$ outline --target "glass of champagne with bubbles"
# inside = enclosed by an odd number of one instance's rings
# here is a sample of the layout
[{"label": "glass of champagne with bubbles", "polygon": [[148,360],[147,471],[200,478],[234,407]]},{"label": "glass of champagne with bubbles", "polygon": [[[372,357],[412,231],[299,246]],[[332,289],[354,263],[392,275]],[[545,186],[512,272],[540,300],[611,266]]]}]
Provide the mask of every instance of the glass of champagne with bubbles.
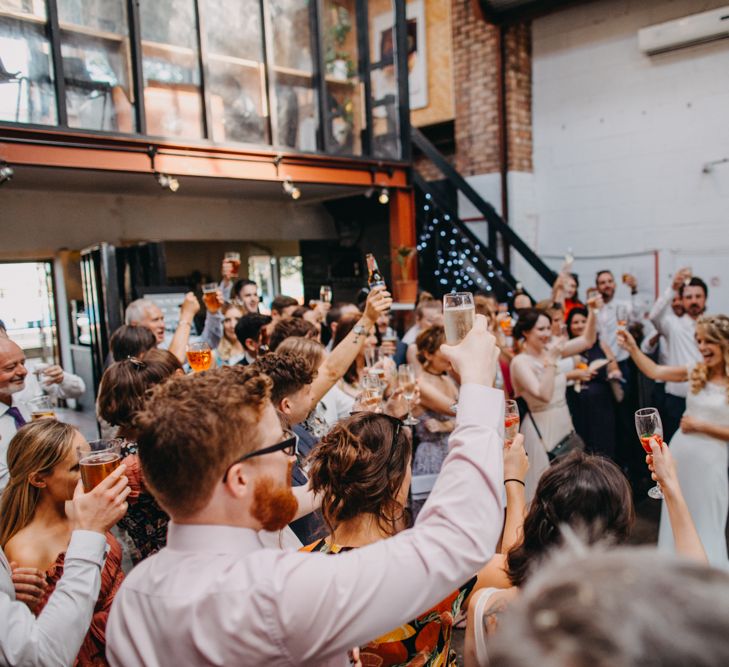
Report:
[{"label": "glass of champagne with bubbles", "polygon": [[408,413],[407,417],[403,422],[405,425],[414,426],[418,424],[418,420],[413,417],[412,412],[412,401],[415,397],[417,384],[414,371],[411,365],[407,364],[401,364],[398,369],[398,385],[408,405]]},{"label": "glass of champagne with bubbles", "polygon": [[107,440],[97,440],[89,443],[90,451],[80,454],[79,464],[81,476],[85,492],[89,492],[117,468],[121,462],[121,439],[109,439]]},{"label": "glass of champagne with bubbles", "polygon": [[619,331],[627,331],[628,312],[628,308],[623,304],[618,304],[616,307],[616,313],[617,327]]},{"label": "glass of champagne with bubbles", "polygon": [[195,372],[206,371],[211,367],[213,359],[212,355],[212,351],[208,343],[200,341],[202,342],[194,342],[189,344],[186,352],[189,365]]},{"label": "glass of champagne with bubbles", "polygon": [[517,402],[514,400],[506,400],[505,405],[505,445],[510,446],[519,432],[520,424],[520,417]]},{"label": "glass of champagne with bubbles", "polygon": [[[658,409],[651,407],[640,409],[635,412],[635,424],[637,433],[643,447],[647,454],[652,455],[652,451],[650,445],[650,440],[655,439],[662,448],[663,444],[663,430],[662,423]],[[647,491],[648,496],[654,499],[663,499],[663,494],[658,484]]]},{"label": "glass of champagne with bubbles", "polygon": [[443,295],[445,333],[447,345],[456,345],[466,336],[473,326],[475,315],[475,310],[473,296],[470,292],[457,292]]},{"label": "glass of champagne with bubbles", "polygon": [[362,409],[366,411],[379,412],[380,405],[383,397],[383,386],[381,381],[376,374],[368,373],[361,379],[362,391],[359,397],[359,402]]}]

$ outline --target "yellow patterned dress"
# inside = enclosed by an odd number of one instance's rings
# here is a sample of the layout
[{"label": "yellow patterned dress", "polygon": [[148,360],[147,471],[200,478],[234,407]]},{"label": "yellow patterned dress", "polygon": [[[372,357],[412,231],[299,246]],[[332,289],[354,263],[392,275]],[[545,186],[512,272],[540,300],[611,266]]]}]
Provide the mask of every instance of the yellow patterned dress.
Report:
[{"label": "yellow patterned dress", "polygon": [[[360,652],[363,667],[457,667],[456,653],[451,650],[451,641],[454,622],[461,610],[463,603],[477,582],[475,577],[439,603],[415,619],[398,627],[361,647]],[[328,543],[323,539],[302,548],[302,551],[335,554],[352,549]]]}]

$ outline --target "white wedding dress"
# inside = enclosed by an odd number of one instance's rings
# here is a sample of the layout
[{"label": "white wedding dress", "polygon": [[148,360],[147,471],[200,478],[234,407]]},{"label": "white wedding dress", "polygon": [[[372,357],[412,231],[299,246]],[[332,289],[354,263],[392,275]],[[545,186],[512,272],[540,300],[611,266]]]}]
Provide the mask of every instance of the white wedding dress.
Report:
[{"label": "white wedding dress", "polygon": [[[727,475],[727,468],[729,461],[729,444],[701,433],[683,433],[679,429],[670,441],[670,448],[675,461],[680,484],[691,515],[711,564],[723,568],[729,568],[725,530],[729,503],[729,483]],[[688,393],[686,415],[718,426],[729,427],[729,405],[726,387],[708,382],[698,394]],[[674,541],[667,510],[663,503],[658,542],[659,550],[674,551]]]}]

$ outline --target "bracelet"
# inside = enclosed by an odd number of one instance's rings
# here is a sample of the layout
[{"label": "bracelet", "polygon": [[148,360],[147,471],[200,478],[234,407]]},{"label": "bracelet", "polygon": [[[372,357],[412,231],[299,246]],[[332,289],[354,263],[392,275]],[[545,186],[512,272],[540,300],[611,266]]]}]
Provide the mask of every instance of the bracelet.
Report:
[{"label": "bracelet", "polygon": [[521,480],[514,478],[504,479],[504,485],[509,482],[516,482],[520,484],[525,487],[525,482]]},{"label": "bracelet", "polygon": [[192,327],[192,323],[187,321],[180,320],[178,323],[178,327],[180,325],[188,325],[186,326]]}]

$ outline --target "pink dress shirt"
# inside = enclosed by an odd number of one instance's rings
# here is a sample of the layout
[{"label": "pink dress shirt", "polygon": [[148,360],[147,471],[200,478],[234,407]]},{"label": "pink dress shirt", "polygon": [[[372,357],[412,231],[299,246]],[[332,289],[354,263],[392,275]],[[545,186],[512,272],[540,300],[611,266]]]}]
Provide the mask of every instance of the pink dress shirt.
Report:
[{"label": "pink dress shirt", "polygon": [[292,665],[347,666],[346,652],[379,636],[428,609],[465,582],[492,557],[502,526],[504,392],[469,383],[461,388],[456,427],[449,441],[450,450],[436,483],[412,530],[332,558],[326,555],[273,550],[264,547],[254,530],[220,525],[183,525],[170,523],[167,546],[138,565],[125,580],[115,598],[107,627],[107,658],[112,665],[121,667],[175,665]]}]

